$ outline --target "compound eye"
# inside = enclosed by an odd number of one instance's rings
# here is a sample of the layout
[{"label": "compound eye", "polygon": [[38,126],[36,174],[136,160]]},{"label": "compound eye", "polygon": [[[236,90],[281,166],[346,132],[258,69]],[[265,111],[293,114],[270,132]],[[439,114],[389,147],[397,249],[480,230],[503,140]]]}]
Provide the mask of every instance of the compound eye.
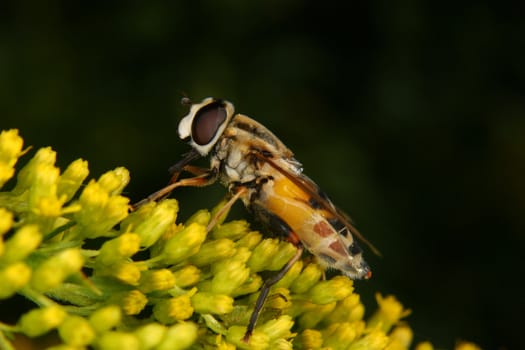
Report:
[{"label": "compound eye", "polygon": [[201,146],[205,145],[211,142],[224,121],[226,120],[227,113],[225,108],[219,103],[211,103],[198,111],[194,118],[192,126],[192,138],[195,143]]}]

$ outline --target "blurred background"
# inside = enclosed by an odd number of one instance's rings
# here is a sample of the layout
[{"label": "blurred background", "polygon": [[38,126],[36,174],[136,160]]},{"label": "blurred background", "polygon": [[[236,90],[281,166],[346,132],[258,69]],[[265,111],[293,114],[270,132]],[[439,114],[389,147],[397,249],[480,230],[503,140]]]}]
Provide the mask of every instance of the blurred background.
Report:
[{"label": "blurred background", "polygon": [[[122,1],[3,1],[0,5],[0,129],[19,128],[28,145],[53,147],[58,153],[61,168],[78,157],[89,160],[93,178],[117,166],[126,166],[133,176],[126,193],[135,201],[160,188],[169,178],[167,170],[189,148],[177,138],[176,125],[187,110],[179,102],[184,95],[197,100],[211,95],[232,101],[238,111],[257,119],[279,136],[295,153],[309,175],[353,218],[362,232],[383,252],[380,259],[367,250],[367,258],[374,271],[373,279],[355,284],[370,312],[375,308],[374,293],[394,294],[414,313],[407,319],[414,329],[416,341],[431,340],[435,346],[451,348],[457,340],[471,340],[488,349],[516,349],[523,345],[522,326],[524,303],[525,123],[524,5],[506,2],[452,1],[429,2],[303,1]],[[203,189],[182,189],[175,194],[182,204],[181,220],[201,207],[212,207],[226,192],[218,185]],[[241,207],[233,217],[247,215]]]}]

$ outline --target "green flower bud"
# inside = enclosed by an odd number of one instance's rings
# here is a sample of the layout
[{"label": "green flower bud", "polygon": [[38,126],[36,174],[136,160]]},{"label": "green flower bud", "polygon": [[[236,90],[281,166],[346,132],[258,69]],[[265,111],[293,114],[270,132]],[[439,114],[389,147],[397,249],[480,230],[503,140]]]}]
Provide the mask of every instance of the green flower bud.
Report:
[{"label": "green flower bud", "polygon": [[163,340],[156,348],[158,350],[179,350],[189,348],[197,339],[198,333],[198,329],[197,325],[191,322],[182,322],[168,328],[165,336]]},{"label": "green flower bud", "polygon": [[212,234],[213,238],[218,239],[223,238],[227,238],[235,240],[243,236],[247,233],[249,228],[249,224],[244,220],[235,220],[224,224],[218,225],[213,229]]},{"label": "green flower bud", "polygon": [[0,237],[2,236],[10,230],[13,225],[14,221],[13,217],[13,213],[3,208],[0,208]]},{"label": "green flower bud", "polygon": [[351,350],[379,350],[385,348],[389,342],[388,336],[382,332],[378,330],[372,330],[370,333],[352,343],[348,349]]},{"label": "green flower bud", "polygon": [[90,344],[94,340],[95,336],[95,332],[88,321],[82,317],[74,315],[71,315],[66,317],[62,324],[58,327],[58,331],[61,338],[68,344],[75,346],[84,346]]},{"label": "green flower bud", "polygon": [[266,307],[270,309],[281,310],[286,309],[290,307],[292,298],[291,298],[289,289],[283,288],[277,288],[273,287],[272,291],[266,302],[265,308]]},{"label": "green flower bud", "polygon": [[322,347],[323,341],[322,335],[320,331],[311,329],[306,329],[296,338],[294,344],[297,343],[298,349],[317,349]]},{"label": "green flower bud", "polygon": [[121,196],[110,196],[106,190],[99,184],[92,180],[87,184],[79,198],[79,203],[82,209],[74,214],[75,219],[82,228],[82,234],[89,238],[94,238],[106,235],[118,223],[128,215],[128,205],[129,199]]},{"label": "green flower bud", "polygon": [[130,176],[129,172],[126,168],[122,167],[118,167],[113,170],[105,173],[99,178],[98,183],[112,196],[121,194],[122,190],[126,187],[130,180]]},{"label": "green flower bud", "polygon": [[58,181],[57,194],[58,198],[64,198],[66,202],[71,200],[89,174],[88,163],[87,161],[81,159],[77,159],[71,163],[60,177]]},{"label": "green flower bud", "polygon": [[45,292],[58,286],[71,274],[79,272],[83,265],[84,260],[80,249],[74,248],[66,249],[46,260],[35,269],[31,281],[32,287],[38,291]]},{"label": "green flower bud", "polygon": [[183,295],[179,296],[168,299],[164,299],[154,305],[153,310],[153,314],[156,319],[160,322],[164,324],[171,324],[177,321],[185,320],[191,317],[194,310],[191,303],[190,297],[187,293]]},{"label": "green flower bud", "polygon": [[30,280],[32,271],[25,263],[21,262],[17,262],[0,269],[0,299],[5,299],[10,297],[27,284]]},{"label": "green flower bud", "polygon": [[137,315],[143,310],[146,305],[148,300],[146,296],[138,290],[133,290],[128,292],[122,293],[114,298],[114,300],[119,302],[123,311],[125,315]]},{"label": "green flower bud", "polygon": [[89,322],[92,328],[98,333],[102,333],[110,330],[120,324],[122,317],[122,313],[120,307],[113,305],[109,305],[96,310],[89,317]]},{"label": "green flower bud", "polygon": [[278,249],[276,254],[270,262],[267,270],[274,271],[281,270],[284,265],[288,263],[293,256],[297,253],[297,248],[289,242],[281,241],[279,243]]},{"label": "green flower bud", "polygon": [[275,255],[277,255],[279,247],[279,239],[265,239],[255,247],[247,264],[251,271],[255,272],[259,272],[267,269]]},{"label": "green flower bud", "polygon": [[166,290],[173,288],[175,285],[175,279],[172,272],[167,269],[160,269],[158,270],[149,270],[142,272],[141,277],[139,283],[139,289],[144,293],[150,293],[150,292]]},{"label": "green flower bud", "polygon": [[206,237],[206,228],[200,224],[192,223],[177,233],[166,242],[161,255],[165,264],[174,264],[182,261],[190,257],[198,252],[202,243],[203,243]]},{"label": "green flower bud", "polygon": [[235,243],[229,239],[220,239],[216,240],[212,240],[204,243],[201,247],[198,253],[191,257],[191,262],[197,266],[202,266],[209,265],[216,261],[233,256],[236,251],[235,247]]},{"label": "green flower bud", "polygon": [[173,199],[168,199],[159,203],[152,209],[147,218],[138,224],[138,225],[134,230],[141,238],[141,246],[146,248],[152,246],[163,235],[170,225],[174,223],[179,209],[178,202]]},{"label": "green flower bud", "polygon": [[271,349],[280,350],[293,350],[293,347],[292,342],[282,338],[279,338],[271,343],[270,346]]},{"label": "green flower bud", "polygon": [[213,276],[211,283],[211,292],[218,294],[222,294],[229,295],[233,292],[246,281],[250,275],[250,271],[243,262],[236,260],[227,259],[229,260],[224,260],[217,263],[212,266]]},{"label": "green flower bud", "polygon": [[140,350],[148,350],[156,348],[161,342],[164,339],[167,332],[167,327],[163,325],[156,323],[149,323],[139,328],[134,332],[135,336],[139,339],[140,345]]},{"label": "green flower bud", "polygon": [[9,130],[0,132],[0,188],[13,176],[15,171],[14,166],[19,158],[23,153],[22,149],[23,145],[23,140],[18,134],[18,130],[14,129]]},{"label": "green flower bud", "polygon": [[250,231],[241,238],[235,242],[238,247],[245,247],[251,250],[260,243],[262,239],[262,234],[257,231]]},{"label": "green flower bud", "polygon": [[308,264],[304,269],[300,275],[294,280],[290,287],[293,293],[300,294],[306,293],[312,287],[320,280],[323,275],[323,269],[319,265],[315,264]]},{"label": "green flower bud", "polygon": [[299,318],[299,324],[301,328],[305,329],[310,328],[314,329],[325,317],[333,311],[336,306],[335,302],[331,303],[320,305],[313,304],[308,311],[304,312]]},{"label": "green flower bud", "polygon": [[226,336],[227,341],[238,347],[236,348],[249,350],[250,349],[260,350],[269,348],[269,339],[268,335],[256,329],[250,337],[248,343],[243,340],[246,331],[246,327],[240,326],[231,326],[228,330]]},{"label": "green flower bud", "polygon": [[139,251],[140,247],[140,236],[134,233],[128,233],[124,233],[117,237],[113,239],[106,241],[99,250],[99,254],[96,259],[97,263],[108,266],[114,264],[120,260],[125,259],[130,257]]},{"label": "green flower bud", "polygon": [[263,283],[263,282],[262,278],[258,275],[256,274],[252,274],[243,284],[231,292],[230,295],[233,297],[241,296],[242,295],[251,294],[257,292],[261,287]]},{"label": "green flower bud", "polygon": [[192,265],[186,265],[180,269],[173,272],[173,275],[175,279],[175,283],[177,287],[184,288],[194,285],[200,281],[201,275],[200,270],[196,267]]},{"label": "green flower bud", "polygon": [[299,260],[294,263],[294,264],[281,280],[280,280],[275,284],[275,288],[279,287],[286,288],[290,288],[290,286],[301,273],[301,271],[303,267],[303,260]]},{"label": "green flower bud", "polygon": [[23,226],[15,232],[15,233],[5,244],[5,251],[3,255],[0,259],[1,262],[7,264],[22,260],[26,258],[31,253],[39,246],[42,240],[42,234],[40,233],[37,225],[28,224]]},{"label": "green flower bud", "polygon": [[330,348],[335,349],[347,349],[351,343],[355,340],[357,335],[356,331],[351,323],[335,323],[330,325],[322,331],[324,341],[323,345]]},{"label": "green flower bud", "polygon": [[203,314],[211,313],[212,314],[226,314],[232,312],[233,308],[233,300],[230,296],[224,295],[219,295],[211,293],[203,292],[199,292],[191,297],[191,301],[194,308],[196,312]]},{"label": "green flower bud", "polygon": [[360,302],[360,298],[358,294],[351,294],[338,302],[337,306],[331,314],[327,316],[326,320],[331,323],[338,323],[351,322],[361,320],[364,314],[364,306]]},{"label": "green flower bud", "polygon": [[207,226],[210,220],[211,216],[210,212],[209,211],[205,209],[201,209],[188,218],[184,224],[184,226],[188,226],[193,223],[196,223],[205,226]]},{"label": "green flower bud", "polygon": [[38,150],[31,160],[19,171],[17,178],[17,183],[15,187],[12,192],[13,194],[18,195],[22,193],[31,187],[34,183],[34,179],[38,174],[37,168],[41,165],[54,166],[56,159],[56,152],[51,149],[51,147],[46,147]]},{"label": "green flower bud", "polygon": [[268,335],[270,341],[274,341],[280,338],[288,338],[292,336],[291,329],[294,323],[291,317],[287,315],[283,315],[275,319],[273,319],[265,323],[259,327],[259,331],[261,331]]},{"label": "green flower bud", "polygon": [[376,296],[376,300],[379,306],[379,308],[371,317],[368,321],[369,328],[375,328],[379,327],[384,333],[390,331],[391,327],[398,322],[401,318],[405,317],[410,314],[410,310],[404,310],[402,304],[393,296],[388,296],[383,298],[381,294],[377,293]]},{"label": "green flower bud", "polygon": [[120,350],[124,349],[129,350],[140,350],[140,343],[138,338],[134,334],[126,333],[118,331],[110,331],[105,333],[104,333],[97,338],[96,344],[97,344],[96,348],[102,350]]},{"label": "green flower bud", "polygon": [[330,280],[324,281],[319,282],[313,287],[309,290],[308,295],[313,303],[322,305],[334,302],[341,300],[345,298],[351,294],[353,290],[353,281],[348,278],[344,276],[336,276]]},{"label": "green flower bud", "polygon": [[20,331],[30,337],[36,337],[44,334],[60,325],[68,314],[63,309],[63,308],[57,305],[53,305],[38,309],[34,309],[23,315],[19,321]]}]

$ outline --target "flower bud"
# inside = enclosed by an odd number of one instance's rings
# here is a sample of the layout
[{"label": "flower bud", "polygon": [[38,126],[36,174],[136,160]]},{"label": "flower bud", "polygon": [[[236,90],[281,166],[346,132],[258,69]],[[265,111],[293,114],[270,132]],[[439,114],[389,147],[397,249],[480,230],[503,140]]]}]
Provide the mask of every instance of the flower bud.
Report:
[{"label": "flower bud", "polygon": [[186,265],[180,269],[173,272],[174,277],[176,286],[181,288],[185,288],[194,285],[199,282],[201,275],[200,270],[196,267],[192,265]]},{"label": "flower bud", "polygon": [[29,224],[23,226],[15,232],[15,233],[5,244],[5,253],[0,257],[0,261],[7,264],[22,260],[26,258],[30,254],[39,246],[42,240],[42,234],[40,233],[37,225]]},{"label": "flower bud", "polygon": [[202,266],[209,265],[216,261],[233,256],[236,251],[234,242],[229,239],[220,239],[216,240],[212,240],[204,243],[201,247],[199,251],[195,255],[191,257],[191,262],[197,266]]},{"label": "flower bud", "polygon": [[205,226],[207,226],[210,220],[211,216],[210,212],[206,209],[201,209],[188,218],[184,224],[184,226],[188,226],[193,223],[196,223]]},{"label": "flower bud", "polygon": [[306,329],[295,339],[299,348],[304,349],[317,349],[322,347],[323,341],[322,335],[320,331],[311,329]]},{"label": "flower bud", "polygon": [[279,248],[279,239],[265,239],[257,245],[253,251],[247,264],[251,271],[255,272],[259,272],[267,269],[271,262],[273,258],[277,253]]},{"label": "flower bud", "polygon": [[277,252],[273,258],[270,262],[267,270],[273,271],[277,271],[282,269],[290,260],[297,252],[297,248],[292,244],[284,241],[280,241],[278,247]]},{"label": "flower bud", "polygon": [[360,302],[360,298],[358,294],[351,294],[338,302],[336,307],[332,313],[326,317],[328,322],[333,323],[339,323],[357,321],[362,319],[364,312],[364,307]]},{"label": "flower bud", "polygon": [[0,207],[0,237],[2,236],[10,230],[14,222],[13,213],[5,209]]},{"label": "flower bud", "polygon": [[475,344],[470,342],[462,341],[461,341],[455,346],[455,350],[481,350],[481,348]]},{"label": "flower bud", "polygon": [[213,229],[212,234],[213,238],[217,239],[224,238],[228,238],[232,240],[235,240],[242,237],[247,233],[249,228],[249,224],[244,220],[235,220],[224,224],[218,225]]},{"label": "flower bud", "polygon": [[62,206],[64,199],[59,199],[57,196],[57,187],[59,176],[59,169],[53,165],[47,164],[37,164],[35,167],[35,172],[32,185],[29,189],[29,193],[28,202],[30,211],[37,215],[47,217],[56,217],[60,215]]},{"label": "flower bud", "polygon": [[113,239],[106,241],[99,250],[99,254],[96,258],[96,262],[100,264],[108,266],[113,264],[123,259],[130,257],[139,251],[140,247],[140,236],[134,233],[128,233],[124,233],[117,237]]},{"label": "flower bud", "polygon": [[69,248],[71,249],[66,249],[60,252],[46,260],[35,269],[31,281],[32,287],[38,291],[45,292],[56,287],[60,284],[70,275],[74,273],[79,272],[83,265],[84,260],[81,253],[81,250],[77,248]]},{"label": "flower bud", "polygon": [[98,333],[102,333],[110,330],[118,325],[121,321],[122,317],[122,313],[120,307],[113,305],[109,305],[96,310],[89,317],[89,322],[92,328]]},{"label": "flower bud", "polygon": [[308,264],[304,269],[300,275],[294,280],[290,287],[293,293],[300,294],[306,293],[312,287],[320,280],[323,275],[323,270],[319,265],[315,264]]},{"label": "flower bud", "polygon": [[220,225],[224,222],[228,215],[231,208],[231,207],[227,208],[227,210],[223,211],[219,218],[217,215],[221,211],[222,211],[224,206],[228,203],[229,199],[230,198],[223,198],[211,211],[211,218],[215,218],[216,224],[216,226]]},{"label": "flower bud", "polygon": [[147,248],[153,245],[175,221],[179,209],[178,202],[173,199],[168,199],[163,201],[162,201],[154,207],[146,218],[133,229],[141,238],[141,246]]},{"label": "flower bud", "polygon": [[415,350],[434,350],[434,348],[432,344],[430,342],[426,341],[424,342],[418,343],[415,348]]},{"label": "flower bud", "polygon": [[286,288],[290,288],[290,286],[301,273],[301,271],[303,267],[303,261],[301,260],[297,260],[292,266],[288,272],[276,283],[274,288],[279,287]]},{"label": "flower bud", "polygon": [[64,198],[66,202],[71,200],[89,174],[88,163],[87,161],[81,159],[77,159],[71,163],[60,177],[58,181],[57,194],[57,198]]},{"label": "flower bud", "polygon": [[75,346],[85,346],[89,344],[94,340],[95,336],[95,332],[88,321],[84,318],[79,316],[73,315],[68,315],[62,323],[58,328],[59,335],[63,339],[65,343]]},{"label": "flower bud", "polygon": [[158,350],[180,350],[188,348],[197,340],[198,333],[198,329],[197,325],[191,322],[182,322],[168,328],[165,336],[163,340],[156,348]]},{"label": "flower bud", "polygon": [[389,342],[388,336],[381,331],[377,330],[373,330],[363,337],[353,342],[348,349],[351,350],[379,350],[385,348]]},{"label": "flower bud", "polygon": [[0,269],[0,299],[5,299],[10,297],[27,284],[30,280],[32,271],[25,263],[21,262],[17,262],[6,266]]},{"label": "flower bud", "polygon": [[[413,339],[414,334],[410,327],[406,325],[399,325],[394,328],[390,334],[390,338],[391,342],[389,346],[389,350],[400,349],[400,350],[405,349],[409,349]],[[463,349],[466,350],[468,349]]]},{"label": "flower bud", "polygon": [[257,231],[250,231],[238,240],[236,241],[236,245],[239,247],[245,247],[251,250],[260,243],[262,239],[262,234]]},{"label": "flower bud", "polygon": [[341,300],[345,298],[352,293],[353,289],[353,281],[348,278],[344,276],[336,276],[330,280],[322,281],[318,283],[309,290],[308,295],[313,303],[322,305],[334,302]]},{"label": "flower bud", "polygon": [[324,341],[323,346],[335,349],[347,349],[352,342],[356,339],[357,334],[356,330],[351,323],[332,323],[327,328],[322,331]]},{"label": "flower bud", "polygon": [[265,323],[259,327],[259,331],[263,332],[268,336],[270,341],[274,341],[280,338],[288,338],[292,336],[291,329],[294,323],[291,317],[287,315],[283,315],[275,319],[273,319]]},{"label": "flower bud", "polygon": [[248,294],[252,294],[258,291],[261,287],[263,283],[263,282],[262,278],[258,275],[256,274],[252,274],[243,284],[231,292],[230,295],[233,297],[235,297]]},{"label": "flower bud", "polygon": [[38,175],[37,168],[41,165],[54,166],[56,159],[56,152],[51,149],[51,147],[46,147],[38,150],[31,160],[18,172],[17,181],[16,185],[12,192],[13,194],[18,195],[22,193],[28,189],[32,186],[34,182],[34,178]]},{"label": "flower bud", "polygon": [[313,304],[308,307],[309,310],[303,313],[299,317],[299,324],[301,328],[316,328],[319,323],[324,320],[324,318],[334,310],[336,306],[335,302],[331,303],[320,305]]},{"label": "flower bud", "polygon": [[254,331],[247,343],[243,339],[246,331],[246,327],[240,326],[231,326],[226,333],[226,340],[241,349],[251,349],[260,350],[269,348],[269,338],[267,334],[256,329]]},{"label": "flower bud", "polygon": [[148,299],[144,294],[137,290],[133,290],[128,292],[123,293],[117,296],[115,301],[119,301],[123,311],[125,315],[137,315],[143,310],[147,303]]},{"label": "flower bud", "polygon": [[166,242],[161,255],[165,264],[174,264],[182,261],[190,257],[198,252],[206,237],[206,230],[205,226],[196,223],[192,223],[177,233]]},{"label": "flower bud", "polygon": [[233,300],[230,296],[224,295],[219,295],[211,293],[203,292],[199,292],[191,297],[191,301],[194,308],[196,312],[203,314],[211,313],[212,314],[226,314],[232,312],[233,308]]},{"label": "flower bud", "polygon": [[108,274],[112,276],[122,282],[129,285],[136,286],[138,285],[141,278],[141,269],[136,263],[132,262],[126,262],[122,261],[124,262],[117,263],[106,268],[104,271]]},{"label": "flower bud", "polygon": [[119,350],[123,349],[130,350],[140,350],[140,345],[139,340],[134,334],[126,333],[118,331],[110,331],[102,334],[97,338],[96,344],[97,344],[96,348],[102,350]]},{"label": "flower bud", "polygon": [[139,283],[139,289],[144,293],[150,293],[150,292],[167,290],[173,288],[175,285],[175,279],[172,272],[167,269],[159,269],[157,270],[149,270],[142,272],[141,277]]},{"label": "flower bud", "polygon": [[211,292],[218,294],[222,294],[229,295],[233,292],[247,280],[250,274],[250,271],[243,262],[235,260],[228,259],[219,262],[213,265],[212,270],[214,275],[213,276],[211,284]]},{"label": "flower bud", "polygon": [[377,293],[376,298],[379,308],[371,317],[368,321],[369,328],[376,328],[378,327],[385,332],[390,331],[391,327],[395,324],[402,318],[410,314],[410,310],[404,310],[402,304],[393,296],[388,296],[383,298],[381,294]]},{"label": "flower bud", "polygon": [[59,326],[65,318],[67,314],[61,306],[53,305],[37,309],[33,309],[22,316],[19,322],[20,331],[30,337],[34,337],[42,335]]},{"label": "flower bud", "polygon": [[113,170],[105,173],[99,178],[98,183],[112,196],[119,195],[125,187],[130,182],[130,176],[129,172],[126,168],[122,167],[118,167]]},{"label": "flower bud", "polygon": [[140,345],[140,350],[146,350],[155,349],[161,342],[164,339],[167,332],[167,327],[163,325],[156,323],[149,323],[139,328],[134,332],[135,336],[139,339]]},{"label": "flower bud", "polygon": [[14,167],[19,157],[23,154],[22,150],[23,144],[23,140],[18,134],[18,130],[14,129],[9,130],[0,132],[0,188],[13,176],[15,171]]},{"label": "flower bud", "polygon": [[187,293],[183,295],[179,296],[168,299],[163,299],[159,302],[154,305],[153,310],[153,314],[156,319],[163,324],[172,324],[178,321],[185,320],[191,317],[194,310],[191,303],[190,297]]}]

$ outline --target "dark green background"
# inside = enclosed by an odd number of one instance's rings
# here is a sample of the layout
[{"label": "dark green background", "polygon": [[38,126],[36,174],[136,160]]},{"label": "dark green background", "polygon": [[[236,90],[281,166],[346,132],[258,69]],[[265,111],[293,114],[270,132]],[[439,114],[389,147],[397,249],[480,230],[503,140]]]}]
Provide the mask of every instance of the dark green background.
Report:
[{"label": "dark green background", "polygon": [[[238,110],[269,126],[294,152],[307,171],[340,207],[352,215],[361,231],[382,250],[383,258],[366,255],[375,272],[371,281],[355,283],[367,305],[373,306],[373,292],[393,293],[414,312],[409,318],[417,341],[430,340],[436,345],[451,348],[457,339],[473,340],[488,349],[520,347],[525,309],[522,282],[524,277],[525,147],[525,107],[524,6],[508,2],[456,1],[423,2],[311,1],[209,1],[3,1],[0,5],[0,128],[18,127],[29,145],[51,145],[58,151],[60,167],[81,156],[90,161],[93,177],[117,166],[127,166],[133,177],[126,193],[136,201],[167,182],[167,169],[188,149],[176,136],[177,121],[187,112],[178,102],[185,94],[197,100],[210,95],[230,99]],[[225,191],[217,185],[209,189],[183,189],[176,194],[183,204],[183,218],[197,208],[213,206]]]}]

